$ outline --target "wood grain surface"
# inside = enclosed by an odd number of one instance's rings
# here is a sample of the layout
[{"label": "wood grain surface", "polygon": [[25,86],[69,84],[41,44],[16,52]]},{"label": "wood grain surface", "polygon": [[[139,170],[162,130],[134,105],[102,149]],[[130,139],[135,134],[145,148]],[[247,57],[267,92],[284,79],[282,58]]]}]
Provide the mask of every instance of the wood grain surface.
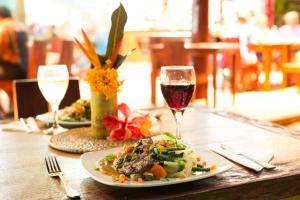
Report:
[{"label": "wood grain surface", "polygon": [[[210,144],[222,142],[241,149],[260,150],[268,149],[274,151],[274,158],[271,163],[277,166],[275,170],[256,173],[237,165],[233,169],[215,177],[193,182],[163,187],[138,189],[117,188],[101,184],[88,177],[84,172],[79,159],[80,155],[61,152],[48,147],[49,136],[38,134],[0,132],[0,199],[67,199],[63,187],[59,180],[48,177],[44,162],[45,155],[52,153],[56,155],[63,171],[74,188],[81,192],[81,199],[277,199],[286,198],[300,194],[300,134],[276,127],[267,126],[262,123],[257,125],[244,119],[222,114],[215,114],[206,109],[194,106],[186,110],[182,124],[183,128],[183,140],[203,148]],[[162,112],[161,125],[161,130],[175,131],[174,120],[169,109],[161,109],[154,112]]]}]

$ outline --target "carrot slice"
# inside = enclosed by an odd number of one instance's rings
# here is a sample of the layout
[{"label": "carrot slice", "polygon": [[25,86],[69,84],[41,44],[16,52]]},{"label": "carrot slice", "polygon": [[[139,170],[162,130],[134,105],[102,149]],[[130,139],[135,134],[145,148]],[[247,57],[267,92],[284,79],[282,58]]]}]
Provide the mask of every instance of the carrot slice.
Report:
[{"label": "carrot slice", "polygon": [[163,167],[159,165],[155,164],[154,164],[150,170],[150,172],[154,175],[155,179],[160,180],[158,179],[165,178],[167,175],[167,173]]},{"label": "carrot slice", "polygon": [[210,168],[211,172],[213,170],[216,170],[217,167],[214,163]]},{"label": "carrot slice", "polygon": [[133,149],[134,148],[128,145],[124,145],[123,148],[123,152],[126,153],[131,153]]},{"label": "carrot slice", "polygon": [[119,181],[120,183],[124,183],[126,180],[126,176],[123,174],[122,173],[119,177]]},{"label": "carrot slice", "polygon": [[138,178],[137,182],[142,183],[145,181],[141,178]]}]

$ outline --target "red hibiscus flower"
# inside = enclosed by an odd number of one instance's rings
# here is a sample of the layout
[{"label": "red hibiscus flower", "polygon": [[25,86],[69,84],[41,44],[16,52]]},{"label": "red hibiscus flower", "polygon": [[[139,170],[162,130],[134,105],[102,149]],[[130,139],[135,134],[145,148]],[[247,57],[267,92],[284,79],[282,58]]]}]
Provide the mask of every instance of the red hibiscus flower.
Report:
[{"label": "red hibiscus flower", "polygon": [[149,118],[149,115],[141,116],[130,119],[131,112],[129,108],[125,103],[122,103],[118,105],[118,110],[124,117],[124,119],[119,119],[118,116],[108,116],[103,119],[103,123],[107,130],[110,131],[110,137],[107,139],[116,140],[123,140],[132,138],[133,139],[137,139],[152,135],[151,134],[149,130],[150,129],[152,125],[152,123]]}]

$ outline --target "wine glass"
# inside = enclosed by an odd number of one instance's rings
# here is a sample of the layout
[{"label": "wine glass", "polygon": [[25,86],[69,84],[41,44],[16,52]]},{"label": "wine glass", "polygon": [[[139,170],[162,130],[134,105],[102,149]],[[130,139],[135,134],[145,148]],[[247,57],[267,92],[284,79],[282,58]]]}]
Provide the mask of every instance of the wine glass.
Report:
[{"label": "wine glass", "polygon": [[57,112],[59,108],[59,105],[65,95],[66,92],[68,87],[69,81],[69,75],[68,70],[66,65],[46,65],[42,66],[39,66],[38,71],[37,77],[38,83],[39,88],[44,97],[49,104],[53,113],[53,123],[52,127],[44,131],[45,134],[50,134],[48,135],[57,134],[67,130],[58,125],[58,117]]},{"label": "wine glass", "polygon": [[175,118],[176,124],[176,137],[178,141],[181,141],[181,123],[183,114],[191,99],[192,98],[195,87],[196,80],[195,76],[195,72],[193,66],[162,66],[160,72],[160,78],[161,90],[165,100],[170,108]]}]

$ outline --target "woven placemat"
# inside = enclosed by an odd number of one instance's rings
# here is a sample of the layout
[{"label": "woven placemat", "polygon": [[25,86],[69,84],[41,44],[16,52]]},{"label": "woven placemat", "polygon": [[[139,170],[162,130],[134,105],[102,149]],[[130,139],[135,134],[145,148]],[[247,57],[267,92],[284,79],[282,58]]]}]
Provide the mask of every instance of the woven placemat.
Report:
[{"label": "woven placemat", "polygon": [[111,148],[123,146],[125,144],[131,144],[135,142],[134,140],[118,141],[111,141],[103,139],[96,139],[90,136],[89,133],[91,132],[91,128],[85,127],[87,128],[77,128],[71,129],[61,134],[57,135],[53,135],[50,139],[49,146],[58,150],[74,153],[84,153],[86,152],[102,150]]}]

